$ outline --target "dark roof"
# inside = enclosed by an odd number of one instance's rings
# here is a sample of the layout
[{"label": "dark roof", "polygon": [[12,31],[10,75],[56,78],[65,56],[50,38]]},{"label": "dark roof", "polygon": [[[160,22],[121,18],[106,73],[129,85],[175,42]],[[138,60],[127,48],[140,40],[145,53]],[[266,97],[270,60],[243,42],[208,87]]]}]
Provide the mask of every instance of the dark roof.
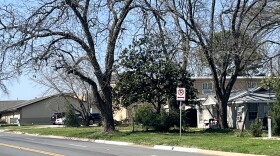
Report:
[{"label": "dark roof", "polygon": [[275,92],[271,90],[266,89],[262,87],[258,87],[250,90],[245,91],[237,92],[231,95],[229,102],[242,103],[258,103],[269,102],[273,102],[275,99]]},{"label": "dark roof", "polygon": [[[45,97],[37,98],[30,100],[22,101],[24,100],[20,101],[5,101],[6,103],[10,103],[10,105],[5,104],[5,108],[3,105],[3,110],[1,106],[0,105],[1,109],[0,107],[0,112],[6,112],[13,111],[20,108],[36,103],[40,101],[47,100],[45,99],[51,98],[57,96],[61,96],[62,94],[57,94],[55,95],[47,96]],[[71,95],[63,94],[65,95],[69,96]]]},{"label": "dark roof", "polygon": [[52,96],[45,96],[47,97],[36,98],[31,100],[25,101],[16,105],[14,105],[14,106],[7,109],[5,110],[7,111],[11,111],[15,110],[19,108],[23,108],[22,107],[30,105],[37,102],[42,101],[51,97],[54,97]]},{"label": "dark roof", "polygon": [[17,105],[26,101],[27,100],[15,100],[11,101],[0,101],[0,112],[1,112],[8,109],[9,108],[13,107]]}]

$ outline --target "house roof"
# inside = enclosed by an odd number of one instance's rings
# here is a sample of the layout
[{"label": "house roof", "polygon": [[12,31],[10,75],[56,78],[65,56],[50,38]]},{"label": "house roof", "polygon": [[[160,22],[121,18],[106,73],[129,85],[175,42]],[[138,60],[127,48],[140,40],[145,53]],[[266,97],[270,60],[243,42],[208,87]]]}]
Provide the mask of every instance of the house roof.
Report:
[{"label": "house roof", "polygon": [[274,102],[275,98],[275,92],[264,88],[263,87],[260,87],[256,88],[249,90],[233,94],[229,99],[229,102],[234,103],[261,103],[270,102]]},{"label": "house roof", "polygon": [[215,105],[217,102],[217,100],[214,95],[209,95],[203,103],[203,105]]},{"label": "house roof", "polygon": [[7,109],[15,106],[26,101],[27,100],[15,100],[11,101],[0,101],[0,112],[7,110]]},{"label": "house roof", "polygon": [[[237,79],[246,79],[244,80],[249,79],[263,79],[266,77],[264,76],[238,76]],[[191,79],[200,80],[208,79],[212,80],[214,78],[211,76],[200,76],[196,77],[191,77]],[[230,79],[232,77],[228,76],[227,75],[226,79]]]},{"label": "house roof", "polygon": [[6,101],[7,103],[11,103],[11,105],[4,105],[6,106],[2,108],[0,105],[1,109],[0,107],[0,112],[6,112],[13,111],[26,106],[36,103],[40,101],[42,101],[56,96],[60,96],[62,94],[55,94],[57,95],[45,96],[47,97],[36,98],[31,100],[23,101],[17,101],[19,102],[13,101]]},{"label": "house roof", "polygon": [[[266,89],[262,87],[259,87],[248,90],[244,90],[234,91],[233,90],[228,101],[228,104],[234,104],[251,103],[267,103],[267,102],[271,103],[275,101],[275,92],[271,90]],[[200,98],[203,99],[202,105],[214,105],[218,102],[217,101],[214,95],[209,95],[205,98]]]},{"label": "house roof", "polygon": [[37,102],[42,101],[51,97],[53,96],[47,96],[45,97],[37,98],[23,102],[16,105],[5,110],[8,111],[12,111],[17,109],[20,108],[30,105]]}]

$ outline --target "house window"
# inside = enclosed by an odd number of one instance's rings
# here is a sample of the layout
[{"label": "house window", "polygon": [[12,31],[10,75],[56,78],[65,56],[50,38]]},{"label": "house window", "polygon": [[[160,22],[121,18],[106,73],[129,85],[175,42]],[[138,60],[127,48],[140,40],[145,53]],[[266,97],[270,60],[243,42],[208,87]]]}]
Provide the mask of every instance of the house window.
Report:
[{"label": "house window", "polygon": [[205,94],[211,94],[212,92],[212,83],[210,82],[208,83],[203,83],[202,89],[202,93]]},{"label": "house window", "polygon": [[206,90],[212,90],[212,83],[211,82],[209,83],[203,83],[203,88],[201,89]]},{"label": "house window", "polygon": [[257,87],[257,83],[255,82],[249,82],[248,81],[247,86],[249,89],[251,88],[253,88]]},{"label": "house window", "polygon": [[249,115],[248,113],[249,119],[250,120],[255,120],[257,118],[258,114],[258,104],[254,103],[256,104],[248,104],[248,111]]},{"label": "house window", "polygon": [[18,122],[18,118],[10,118],[10,124],[17,124]]}]

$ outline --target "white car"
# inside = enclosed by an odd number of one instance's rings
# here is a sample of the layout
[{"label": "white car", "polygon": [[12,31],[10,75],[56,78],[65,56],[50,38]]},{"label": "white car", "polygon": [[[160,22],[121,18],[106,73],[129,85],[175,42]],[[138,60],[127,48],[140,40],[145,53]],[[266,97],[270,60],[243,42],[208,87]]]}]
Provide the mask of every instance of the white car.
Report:
[{"label": "white car", "polygon": [[63,125],[65,120],[65,117],[61,117],[63,118],[58,118],[55,120],[55,124],[58,125]]}]

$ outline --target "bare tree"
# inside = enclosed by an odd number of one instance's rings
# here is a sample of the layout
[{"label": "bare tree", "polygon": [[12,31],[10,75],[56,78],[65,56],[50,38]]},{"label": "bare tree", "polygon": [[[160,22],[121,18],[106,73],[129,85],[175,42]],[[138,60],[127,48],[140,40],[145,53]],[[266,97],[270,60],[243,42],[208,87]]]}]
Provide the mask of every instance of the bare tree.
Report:
[{"label": "bare tree", "polygon": [[[179,63],[186,70],[189,60],[190,52],[190,43],[188,38],[191,29],[185,27],[183,28],[180,24],[179,17],[175,14],[170,14],[164,5],[166,1],[155,0],[151,1],[143,0],[144,3],[141,8],[145,11],[143,15],[144,19],[143,21],[144,25],[145,34],[152,32],[160,37],[159,43],[163,46],[163,52],[167,59],[169,59]],[[168,47],[163,43],[168,42]],[[170,24],[170,22],[175,24]]]},{"label": "bare tree", "polygon": [[119,37],[123,33],[125,20],[128,14],[134,7],[131,0],[108,0],[104,1],[94,0],[39,0],[37,1],[27,0],[19,2],[0,3],[0,16],[5,18],[0,18],[0,32],[6,42],[2,50],[15,57],[17,63],[17,67],[39,70],[43,67],[52,67],[56,70],[64,70],[66,73],[75,75],[91,86],[93,94],[97,102],[97,106],[103,116],[104,128],[104,132],[110,132],[115,130],[112,112],[112,96],[110,83],[115,54],[116,47]]},{"label": "bare tree", "polygon": [[79,104],[80,105],[73,105],[70,103],[77,113],[81,114],[81,115],[84,127],[85,126],[89,126],[90,122],[90,113],[91,109],[96,108],[96,103],[92,97],[92,93],[91,88],[89,84],[83,81],[76,76],[67,74],[65,71],[54,72],[50,69],[46,69],[35,74],[37,75],[33,77],[32,80],[43,86],[47,87],[49,89],[45,92],[48,92],[52,94],[55,92],[60,94],[61,95],[69,96],[69,95],[74,97],[78,100]]},{"label": "bare tree", "polygon": [[[18,73],[13,67],[12,65],[12,61],[10,61],[10,59],[6,57],[6,53],[5,52],[1,52],[0,55],[0,92],[2,92],[4,94],[9,94],[9,91],[7,87],[7,83],[11,81],[12,80],[17,77]],[[0,47],[1,49],[1,44]],[[4,43],[3,41],[2,43]]]},{"label": "bare tree", "polygon": [[[216,2],[216,0],[209,1],[185,0],[171,0],[166,2],[166,6],[173,15],[179,18],[180,24],[192,30],[195,36],[190,38],[191,41],[199,46],[202,51],[211,71],[213,79],[216,96],[218,100],[219,117],[220,119],[222,128],[227,128],[227,105],[230,94],[238,75],[246,70],[250,70],[250,65],[265,60],[271,56],[270,51],[260,50],[269,44],[279,44],[279,36],[274,34],[279,33],[280,17],[280,13],[276,11],[279,7],[280,1],[262,0],[256,0],[252,1],[244,0],[229,0]],[[219,32],[220,36],[219,43],[215,37]],[[185,29],[183,33],[188,34]],[[225,43],[226,48],[222,48]],[[259,52],[263,52],[261,56]],[[230,77],[228,81],[226,77]]]}]

